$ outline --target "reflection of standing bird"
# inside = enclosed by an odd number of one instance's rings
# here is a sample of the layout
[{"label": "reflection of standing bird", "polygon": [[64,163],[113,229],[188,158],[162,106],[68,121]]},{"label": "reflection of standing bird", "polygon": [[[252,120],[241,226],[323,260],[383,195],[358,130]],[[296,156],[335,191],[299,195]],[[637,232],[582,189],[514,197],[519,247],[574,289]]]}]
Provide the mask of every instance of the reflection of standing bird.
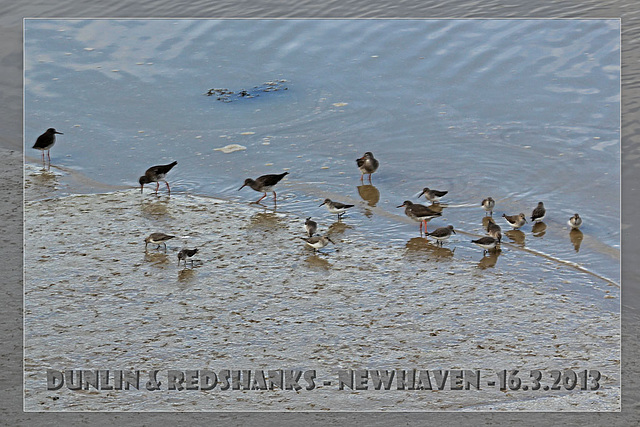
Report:
[{"label": "reflection of standing bird", "polygon": [[285,172],[281,174],[270,174],[261,176],[254,180],[250,178],[247,178],[242,186],[238,190],[238,191],[246,186],[248,186],[254,190],[258,192],[264,193],[263,197],[253,203],[258,203],[267,196],[267,192],[273,192],[274,198],[274,204],[276,201],[276,193],[273,188],[289,173]]},{"label": "reflection of standing bird", "polygon": [[543,202],[539,202],[537,206],[532,212],[531,220],[535,222],[541,221],[544,219],[546,211]]},{"label": "reflection of standing bird", "polygon": [[146,239],[145,237],[145,251],[149,243],[154,244],[158,244],[157,249],[159,249],[160,245],[164,245],[164,249],[166,250],[166,241],[167,241],[175,237],[174,235],[168,235],[164,233],[163,233],[158,232],[150,234]]},{"label": "reflection of standing bird", "polygon": [[[180,251],[177,256],[179,261],[178,266],[183,259],[186,267],[187,259],[192,257],[198,252],[198,248],[192,249],[187,249],[185,248]],[[194,265],[193,264],[193,259],[188,260]]]},{"label": "reflection of standing bird", "polygon": [[427,187],[425,187],[420,195],[418,195],[418,199],[423,193],[427,199],[432,202],[435,203],[439,202],[440,199],[448,193],[448,191],[441,191],[430,189]]},{"label": "reflection of standing bird", "polygon": [[53,128],[49,128],[41,135],[37,139],[33,147],[31,148],[37,149],[42,151],[42,160],[44,164],[44,151],[47,151],[47,156],[50,163],[50,156],[49,152],[50,148],[52,148],[55,143],[56,139],[55,134],[64,134],[57,131]]},{"label": "reflection of standing bird", "polygon": [[308,217],[305,222],[305,229],[310,238],[314,235],[317,230],[317,224],[316,222],[311,220],[311,217]]},{"label": "reflection of standing bird", "polygon": [[158,183],[157,184],[155,192],[157,194],[159,187],[159,182],[164,181],[168,189],[168,193],[170,194],[170,187],[168,183],[165,179],[166,174],[178,163],[175,161],[170,164],[153,166],[146,170],[145,175],[139,178],[139,182],[141,186],[141,193],[142,193],[144,184],[154,182]]},{"label": "reflection of standing bird", "polygon": [[323,248],[329,244],[329,242],[336,244],[327,236],[314,236],[312,237],[306,238],[302,238],[306,243],[306,244],[314,249],[314,252],[317,252],[318,250]]},{"label": "reflection of standing bird", "polygon": [[491,217],[493,213],[493,208],[495,207],[495,203],[494,199],[491,198],[493,197],[486,197],[488,198],[482,200],[481,205],[484,209],[485,211],[490,213]]},{"label": "reflection of standing bird", "polygon": [[369,180],[371,183],[371,174],[377,170],[379,166],[379,161],[375,158],[371,152],[366,152],[362,158],[356,159],[357,165],[362,174],[361,177],[361,183],[363,180],[364,174],[369,174]]},{"label": "reflection of standing bird", "polygon": [[427,222],[437,216],[441,216],[441,213],[434,211],[428,207],[420,204],[415,204],[408,200],[403,202],[404,203],[396,208],[405,207],[405,214],[410,218],[420,223],[420,233],[422,233],[422,227],[424,222],[425,234],[427,231]]},{"label": "reflection of standing bird", "polygon": [[519,213],[521,214],[517,215],[508,216],[505,214],[502,215],[509,224],[510,225],[511,225],[513,229],[518,229],[522,227],[527,221],[524,213]]},{"label": "reflection of standing bird", "polygon": [[575,213],[574,216],[571,217],[568,222],[569,226],[573,229],[579,229],[582,224],[582,220],[578,213]]},{"label": "reflection of standing bird", "polygon": [[444,240],[446,240],[450,237],[452,233],[456,235],[456,233],[452,225],[448,225],[450,226],[439,228],[430,233],[426,233],[427,236],[430,236],[436,239],[440,245],[442,245]]}]

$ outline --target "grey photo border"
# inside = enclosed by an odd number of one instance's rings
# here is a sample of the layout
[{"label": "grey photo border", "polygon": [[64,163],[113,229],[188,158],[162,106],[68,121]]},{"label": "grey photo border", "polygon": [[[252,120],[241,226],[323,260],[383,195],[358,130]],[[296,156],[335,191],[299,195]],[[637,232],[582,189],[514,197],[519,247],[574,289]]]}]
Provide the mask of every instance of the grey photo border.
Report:
[{"label": "grey photo border", "polygon": [[[640,10],[633,0],[601,2],[598,8],[591,8],[583,12],[572,1],[538,2],[528,10],[524,0],[514,0],[506,4],[454,0],[450,2],[408,0],[401,3],[362,0],[303,3],[291,0],[274,0],[265,4],[254,1],[224,1],[205,5],[197,4],[183,7],[183,16],[165,16],[173,18],[472,18],[617,18],[622,20],[622,152],[623,159],[629,142],[639,143],[640,131],[631,125],[637,116],[633,107],[635,96],[640,90],[625,75],[637,76],[639,72],[637,41],[624,35],[640,31],[633,18]],[[324,423],[365,422],[372,425],[386,425],[399,422],[415,424],[456,420],[490,424],[522,425],[537,421],[558,421],[568,425],[631,425],[640,418],[637,408],[637,383],[638,367],[633,361],[638,357],[624,344],[638,337],[638,290],[632,273],[624,270],[636,244],[635,233],[624,232],[622,241],[625,248],[622,255],[623,306],[622,317],[623,346],[622,413],[571,413],[569,420],[563,413],[432,413],[426,414],[370,413],[222,413],[216,414],[216,422],[233,425],[259,421],[264,422],[292,423],[298,421]],[[164,425],[185,418],[197,423],[212,422],[210,413],[22,413],[22,331],[10,327],[21,326],[22,254],[15,256],[4,257],[1,272],[6,288],[11,287],[18,291],[4,292],[6,313],[0,319],[5,338],[2,345],[1,409],[4,419],[14,425],[35,425],[40,423],[63,422],[67,425],[118,423],[122,425]],[[69,1],[63,10],[56,9],[56,0],[46,0],[35,5],[22,5],[0,15],[0,36],[9,35],[11,52],[17,51],[14,41],[19,41],[22,52],[22,19],[26,17],[131,17],[144,18],[163,17],[155,6],[167,1],[153,0],[123,8],[106,16],[100,10],[109,11],[110,0]],[[4,134],[0,147],[21,150],[22,144],[22,123],[15,123],[15,106],[5,116],[3,104],[0,124]],[[624,200],[632,197],[633,183],[638,182],[640,171],[623,167],[622,176],[622,215],[629,224],[630,215]],[[15,79],[12,74],[6,99],[13,100],[18,90],[22,113],[22,62]],[[17,228],[6,229],[12,239],[22,242],[22,229],[20,221]],[[22,193],[11,204],[19,205],[22,214]],[[18,169],[15,176],[22,178],[22,170]],[[10,44],[5,41],[3,50]],[[11,282],[15,277],[20,283]]]}]

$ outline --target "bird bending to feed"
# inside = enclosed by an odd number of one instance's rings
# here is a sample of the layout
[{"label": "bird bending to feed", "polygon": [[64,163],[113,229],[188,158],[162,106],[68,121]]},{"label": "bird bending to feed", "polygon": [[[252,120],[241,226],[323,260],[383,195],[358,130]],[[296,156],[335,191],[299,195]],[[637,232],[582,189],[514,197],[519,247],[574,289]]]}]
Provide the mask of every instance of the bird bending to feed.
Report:
[{"label": "bird bending to feed", "polygon": [[365,174],[369,174],[369,182],[371,182],[371,175],[378,169],[379,165],[379,161],[375,158],[371,152],[366,152],[363,157],[356,159],[357,165],[362,174],[361,177],[361,182],[363,182],[363,178]]},{"label": "bird bending to feed", "polygon": [[304,238],[300,238],[303,239],[306,243],[306,244],[314,249],[314,253],[323,248],[329,244],[330,243],[328,242],[336,244],[327,236],[312,236],[314,237]]},{"label": "bird bending to feed", "polygon": [[[186,267],[187,259],[192,257],[198,252],[198,248],[192,249],[187,249],[185,248],[180,251],[177,256],[178,258],[178,265],[180,265],[180,263],[183,259]],[[193,259],[188,260],[194,265],[193,264]]]},{"label": "bird bending to feed", "polygon": [[340,220],[345,211],[355,205],[345,204],[340,202],[336,202],[331,200],[327,198],[320,206],[325,205],[329,212],[338,214],[338,220]]},{"label": "bird bending to feed", "polygon": [[52,148],[55,143],[56,139],[55,134],[64,134],[57,131],[53,128],[49,128],[41,135],[37,139],[35,143],[32,148],[37,149],[42,151],[42,160],[44,164],[44,152],[47,151],[47,156],[50,163],[50,156],[49,152],[50,148]]},{"label": "bird bending to feed", "polygon": [[426,233],[427,236],[430,236],[436,239],[439,244],[442,245],[444,240],[446,240],[450,237],[452,233],[456,235],[456,233],[452,225],[448,225],[450,226],[439,228],[430,233]]},{"label": "bird bending to feed", "polygon": [[431,202],[435,203],[439,202],[440,199],[448,193],[448,191],[441,191],[430,189],[427,187],[425,187],[418,197],[418,198],[424,194],[427,200],[431,201]]},{"label": "bird bending to feed", "polygon": [[149,235],[145,240],[145,251],[149,243],[158,245],[156,249],[159,249],[161,244],[164,245],[164,249],[166,250],[166,241],[167,241],[175,237],[174,235],[169,235],[160,232],[156,232]]},{"label": "bird bending to feed", "polygon": [[492,217],[493,211],[494,206],[495,208],[495,203],[494,199],[491,198],[493,197],[486,197],[488,198],[482,200],[481,205],[484,208],[485,212],[489,212]]},{"label": "bird bending to feed", "polygon": [[500,226],[496,224],[493,218],[488,218],[487,231],[488,234],[495,239],[500,243],[502,235]]},{"label": "bird bending to feed", "polygon": [[582,224],[582,218],[577,214],[579,213],[575,213],[569,220],[568,222],[569,226],[573,229],[579,229]]},{"label": "bird bending to feed", "polygon": [[315,233],[317,229],[317,224],[316,222],[311,220],[311,217],[308,217],[305,222],[305,229],[309,237],[312,237]]},{"label": "bird bending to feed", "polygon": [[546,211],[543,202],[539,202],[537,206],[532,212],[531,220],[535,222],[541,221],[544,219]]},{"label": "bird bending to feed", "polygon": [[476,244],[484,249],[483,254],[488,251],[495,249],[496,245],[499,243],[498,240],[490,236],[486,236],[475,240],[470,241]]},{"label": "bird bending to feed", "polygon": [[170,195],[170,187],[168,183],[165,179],[166,174],[177,164],[177,160],[171,163],[166,165],[159,165],[153,166],[146,170],[145,174],[139,178],[139,182],[141,186],[141,194],[143,191],[144,184],[154,182],[158,183],[157,184],[155,192],[157,194],[159,187],[159,182],[164,181]]},{"label": "bird bending to feed", "polygon": [[509,224],[513,229],[518,229],[522,227],[527,221],[524,213],[519,213],[521,214],[517,215],[508,216],[505,214],[502,215]]},{"label": "bird bending to feed", "polygon": [[258,192],[265,193],[260,199],[252,203],[258,203],[266,197],[268,192],[273,192],[274,200],[274,204],[276,201],[276,193],[273,188],[289,173],[285,172],[281,174],[270,174],[261,176],[254,180],[250,178],[247,178],[242,186],[238,190],[238,191],[247,186]]},{"label": "bird bending to feed", "polygon": [[420,232],[422,235],[422,226],[424,222],[425,234],[427,231],[427,222],[437,216],[441,216],[441,213],[434,211],[428,207],[420,204],[415,204],[407,200],[401,205],[396,207],[398,208],[405,207],[405,214],[410,218],[420,223]]}]

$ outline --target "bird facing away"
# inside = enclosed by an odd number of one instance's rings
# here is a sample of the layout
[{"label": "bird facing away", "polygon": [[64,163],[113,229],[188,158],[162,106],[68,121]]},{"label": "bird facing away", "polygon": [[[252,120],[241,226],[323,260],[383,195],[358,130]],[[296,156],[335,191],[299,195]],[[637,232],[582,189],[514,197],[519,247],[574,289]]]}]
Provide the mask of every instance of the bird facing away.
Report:
[{"label": "bird facing away", "polygon": [[320,206],[325,205],[329,212],[338,214],[338,220],[340,220],[345,211],[355,205],[340,203],[342,202],[336,202],[331,200],[327,198]]},{"label": "bird facing away", "polygon": [[274,204],[276,201],[276,193],[273,188],[289,173],[285,172],[281,174],[270,174],[261,176],[254,180],[250,178],[247,178],[242,186],[238,190],[238,191],[247,186],[258,192],[265,193],[260,199],[252,203],[258,203],[266,197],[268,192],[273,192],[274,198]]},{"label": "bird facing away", "polygon": [[486,236],[475,240],[470,241],[484,249],[483,254],[488,251],[494,249],[498,243],[498,240],[490,236]]},{"label": "bird facing away", "polygon": [[317,224],[316,222],[311,220],[311,217],[308,217],[305,222],[305,229],[309,237],[313,236],[317,230]]},{"label": "bird facing away", "polygon": [[362,174],[361,177],[361,182],[363,182],[363,178],[365,174],[369,174],[369,182],[371,182],[371,177],[372,173],[376,172],[379,166],[379,161],[375,158],[371,152],[366,152],[363,157],[356,159],[357,165]]},{"label": "bird facing away", "polygon": [[156,232],[149,235],[145,240],[145,251],[149,243],[158,245],[156,249],[159,249],[161,244],[164,245],[164,249],[166,250],[166,241],[167,241],[175,237],[174,235],[169,235],[160,232]]},{"label": "bird facing away", "polygon": [[531,220],[535,222],[541,221],[544,219],[546,212],[543,202],[539,202],[537,206],[532,212]]},{"label": "bird facing away", "polygon": [[448,225],[450,226],[439,228],[430,233],[426,233],[427,236],[430,236],[436,239],[439,244],[442,245],[444,240],[446,240],[450,237],[452,233],[456,235],[456,233],[452,225]]},{"label": "bird facing away", "polygon": [[491,217],[493,213],[493,208],[495,207],[495,203],[494,199],[491,198],[493,197],[486,197],[488,198],[482,200],[481,205],[484,209],[486,213],[490,213]]},{"label": "bird facing away", "polygon": [[509,224],[513,229],[518,229],[522,227],[527,221],[524,213],[519,213],[521,214],[517,215],[508,216],[505,214],[502,215]]},{"label": "bird facing away", "polygon": [[577,214],[579,213],[575,213],[569,220],[568,222],[569,226],[573,229],[579,229],[582,224],[582,218]]},{"label": "bird facing away", "polygon": [[492,237],[498,241],[498,243],[500,243],[502,235],[500,226],[496,224],[493,218],[488,218],[489,220],[487,226],[487,233]]},{"label": "bird facing away", "polygon": [[[178,258],[178,265],[180,265],[180,263],[183,259],[186,267],[187,259],[192,257],[198,252],[198,248],[192,249],[187,249],[185,248],[180,251],[177,256]],[[192,264],[193,266],[193,259],[189,259],[189,260]]]},{"label": "bird facing away", "polygon": [[171,163],[166,165],[159,165],[153,166],[146,170],[145,174],[139,178],[139,182],[141,186],[141,193],[143,192],[143,188],[146,183],[156,182],[157,184],[155,192],[157,194],[159,187],[159,182],[164,181],[170,195],[170,187],[168,183],[165,179],[166,174],[177,164],[177,160]]},{"label": "bird facing away", "polygon": [[435,203],[439,202],[440,199],[448,193],[448,191],[441,191],[430,189],[427,187],[425,187],[418,197],[418,198],[424,194],[427,200],[431,201],[431,202]]},{"label": "bird facing away", "polygon": [[306,244],[314,249],[314,253],[328,245],[329,243],[333,243],[336,244],[327,236],[312,236],[314,237],[304,238],[300,238],[303,239],[306,243]]},{"label": "bird facing away", "polygon": [[420,232],[422,236],[422,227],[424,223],[425,234],[427,231],[427,222],[437,216],[441,216],[441,213],[434,211],[428,207],[420,204],[415,204],[407,200],[401,205],[396,207],[398,208],[405,207],[405,214],[410,218],[420,223]]},{"label": "bird facing away", "polygon": [[56,134],[64,134],[57,131],[53,128],[49,128],[41,135],[37,139],[35,143],[32,148],[37,149],[42,151],[42,160],[44,164],[44,152],[47,151],[47,156],[50,163],[50,156],[49,151],[55,143],[56,139]]}]

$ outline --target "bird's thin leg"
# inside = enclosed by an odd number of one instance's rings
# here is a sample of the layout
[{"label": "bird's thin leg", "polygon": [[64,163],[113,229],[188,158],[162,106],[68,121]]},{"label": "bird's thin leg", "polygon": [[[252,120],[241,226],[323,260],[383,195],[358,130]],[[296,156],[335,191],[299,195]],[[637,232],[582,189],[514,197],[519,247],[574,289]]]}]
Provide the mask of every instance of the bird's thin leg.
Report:
[{"label": "bird's thin leg", "polygon": [[168,189],[168,194],[170,194],[170,187],[167,181],[165,181],[165,183]]},{"label": "bird's thin leg", "polygon": [[47,156],[50,164],[50,150],[47,150]]},{"label": "bird's thin leg", "polygon": [[273,191],[274,199],[274,203],[276,200],[276,193],[277,192]]},{"label": "bird's thin leg", "polygon": [[361,183],[363,183],[363,179],[364,175],[363,173],[361,176]]},{"label": "bird's thin leg", "polygon": [[262,200],[267,196],[267,193],[263,193],[265,194],[257,201],[254,203],[258,203]]},{"label": "bird's thin leg", "polygon": [[157,184],[155,192],[157,195],[159,187],[159,182],[157,182]]},{"label": "bird's thin leg", "polygon": [[369,174],[369,180],[370,184],[372,182],[371,179],[371,175],[373,174]]}]

